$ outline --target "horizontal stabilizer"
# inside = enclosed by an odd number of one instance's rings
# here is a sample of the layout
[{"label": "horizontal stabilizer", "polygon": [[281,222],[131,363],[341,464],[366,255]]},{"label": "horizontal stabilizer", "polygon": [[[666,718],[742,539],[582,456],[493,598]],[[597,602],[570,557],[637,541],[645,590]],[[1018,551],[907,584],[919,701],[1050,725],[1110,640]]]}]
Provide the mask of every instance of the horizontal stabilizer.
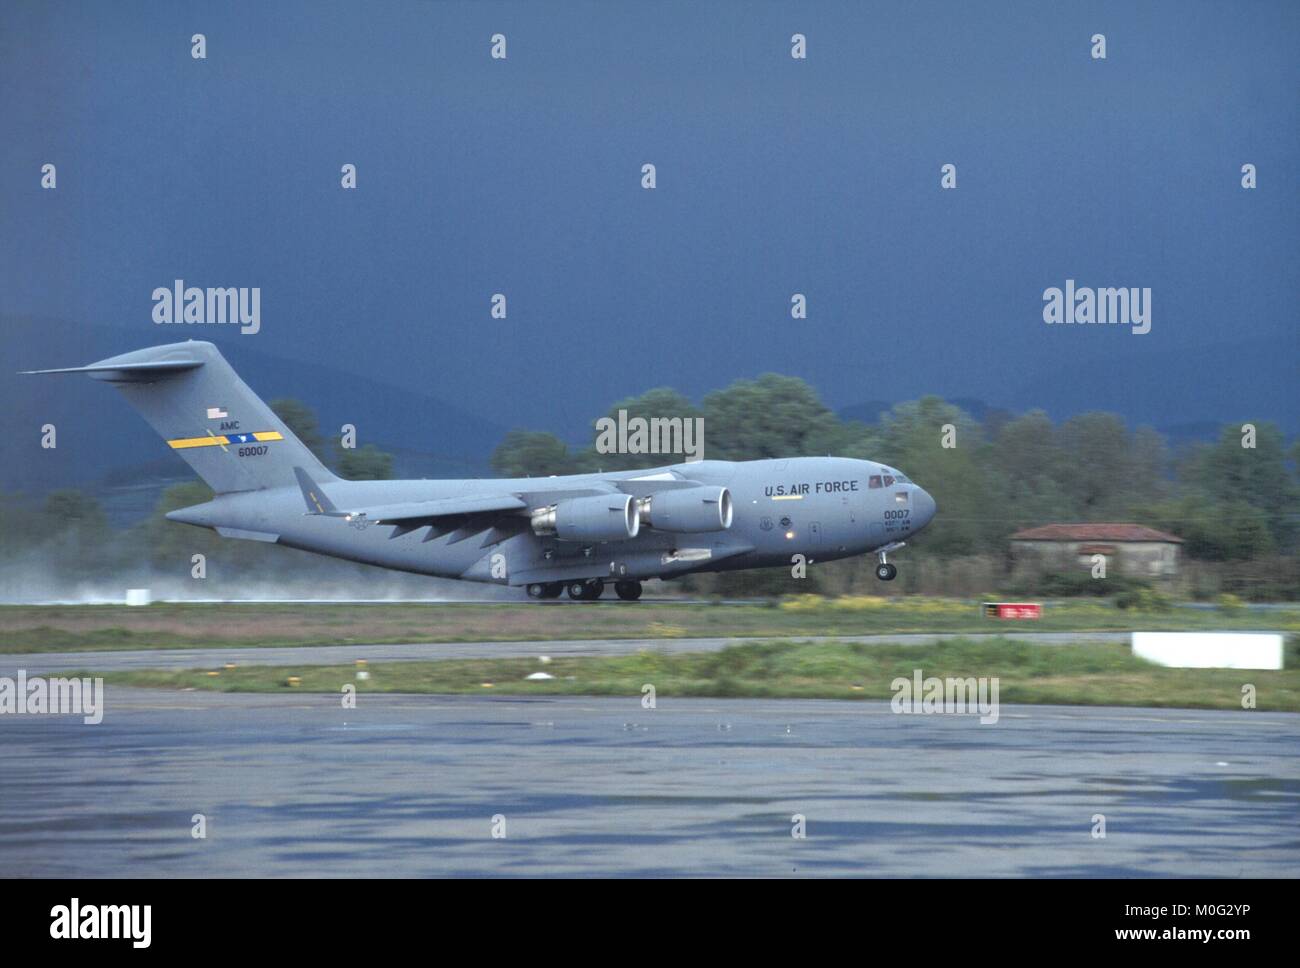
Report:
[{"label": "horizontal stabilizer", "polygon": [[79,367],[75,367],[20,371],[24,375],[32,375],[78,373],[88,374],[108,382],[148,382],[166,377],[202,366],[204,361],[196,359],[173,359],[167,360],[117,363],[105,362]]}]

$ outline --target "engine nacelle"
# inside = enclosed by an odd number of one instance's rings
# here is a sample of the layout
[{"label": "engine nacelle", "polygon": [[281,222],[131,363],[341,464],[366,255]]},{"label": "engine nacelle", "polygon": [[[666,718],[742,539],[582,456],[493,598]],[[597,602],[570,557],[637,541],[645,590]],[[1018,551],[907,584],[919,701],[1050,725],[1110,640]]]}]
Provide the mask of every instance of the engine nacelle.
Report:
[{"label": "engine nacelle", "polygon": [[568,499],[551,506],[535,510],[531,516],[531,525],[534,532],[541,536],[555,536],[562,540],[581,541],[619,541],[636,537],[639,532],[640,520],[634,500],[630,495],[610,494]]},{"label": "engine nacelle", "polygon": [[696,487],[660,491],[637,502],[638,515],[642,524],[664,532],[677,533],[701,533],[730,529],[733,517],[733,502],[727,487],[700,486]]}]

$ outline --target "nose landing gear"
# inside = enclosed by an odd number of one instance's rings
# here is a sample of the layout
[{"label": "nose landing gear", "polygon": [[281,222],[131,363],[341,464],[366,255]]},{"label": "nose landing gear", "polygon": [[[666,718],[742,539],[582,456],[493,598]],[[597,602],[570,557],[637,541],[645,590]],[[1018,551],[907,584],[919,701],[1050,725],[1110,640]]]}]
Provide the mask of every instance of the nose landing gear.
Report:
[{"label": "nose landing gear", "polygon": [[878,564],[875,570],[876,577],[883,581],[893,581],[897,574],[897,567],[887,562],[887,553],[903,546],[901,541],[882,548],[877,551]]}]

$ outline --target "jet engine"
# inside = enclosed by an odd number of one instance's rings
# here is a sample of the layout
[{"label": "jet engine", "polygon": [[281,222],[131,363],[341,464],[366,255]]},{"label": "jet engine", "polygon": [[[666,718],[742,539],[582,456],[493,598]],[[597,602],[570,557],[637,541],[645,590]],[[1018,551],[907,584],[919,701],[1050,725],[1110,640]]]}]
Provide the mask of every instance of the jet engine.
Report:
[{"label": "jet engine", "polygon": [[583,541],[618,541],[637,537],[641,522],[634,499],[630,495],[609,494],[563,500],[556,504],[532,511],[531,527],[538,536],[555,536],[562,540]]},{"label": "jet engine", "polygon": [[733,502],[727,487],[699,486],[695,487],[660,491],[637,502],[638,515],[641,524],[669,533],[702,533],[729,529],[733,518]]}]

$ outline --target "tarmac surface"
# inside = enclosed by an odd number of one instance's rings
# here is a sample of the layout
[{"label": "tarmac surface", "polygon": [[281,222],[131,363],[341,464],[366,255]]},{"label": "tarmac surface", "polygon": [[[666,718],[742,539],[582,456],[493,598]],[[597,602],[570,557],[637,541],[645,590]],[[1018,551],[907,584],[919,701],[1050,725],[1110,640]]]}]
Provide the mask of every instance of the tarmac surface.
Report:
[{"label": "tarmac surface", "polygon": [[[0,876],[359,876],[531,875],[1296,877],[1300,867],[1300,714],[1002,705],[999,723],[980,726],[977,715],[896,715],[886,703],[860,701],[660,699],[657,709],[643,709],[638,698],[361,695],[352,710],[333,696],[148,691],[108,688],[103,723],[91,726],[72,716],[0,715]],[[206,817],[206,838],[192,837],[197,813]],[[79,656],[80,664],[106,668],[99,653]],[[800,814],[806,837],[792,837]]]},{"label": "tarmac surface", "polygon": [[675,638],[596,640],[504,641],[378,645],[213,648],[47,653],[9,653],[0,655],[0,675],[13,677],[20,668],[34,675],[76,670],[113,671],[150,668],[179,669],[218,668],[227,663],[276,666],[350,664],[360,658],[372,663],[463,658],[528,657],[542,655],[554,657],[632,654],[640,651],[683,652],[715,651],[739,643],[786,638],[796,641],[833,641],[923,645],[955,638],[978,639],[1002,637],[1045,645],[1116,642],[1126,644],[1130,641],[1130,632],[1096,632],[902,633],[823,637],[799,635],[758,638]]}]

